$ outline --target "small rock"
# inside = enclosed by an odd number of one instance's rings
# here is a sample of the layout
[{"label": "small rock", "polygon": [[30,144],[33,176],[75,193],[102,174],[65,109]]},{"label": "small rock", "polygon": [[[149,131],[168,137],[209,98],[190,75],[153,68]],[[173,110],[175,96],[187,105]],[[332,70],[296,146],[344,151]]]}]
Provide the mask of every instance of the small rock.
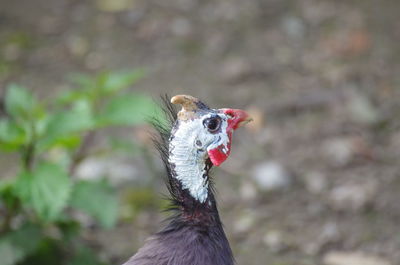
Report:
[{"label": "small rock", "polygon": [[77,57],[81,57],[87,53],[89,49],[89,45],[90,47],[88,40],[80,36],[72,36],[67,39],[67,44],[66,42],[67,48],[72,55]]},{"label": "small rock", "polygon": [[322,173],[316,172],[311,172],[311,173],[305,176],[305,184],[309,192],[315,194],[319,194],[326,190],[327,186],[327,182],[326,178]]},{"label": "small rock", "polygon": [[100,178],[106,173],[106,164],[101,160],[99,159],[89,158],[80,163],[76,170],[76,173],[75,173],[78,178],[88,180],[92,180]]},{"label": "small rock", "polygon": [[284,242],[283,236],[281,232],[280,231],[272,230],[270,231],[269,231],[264,235],[263,240],[264,243],[270,251],[278,253],[286,248],[286,244]]},{"label": "small rock", "polygon": [[328,265],[391,265],[391,263],[383,258],[368,254],[359,252],[347,252],[335,251],[331,251],[326,254],[323,258],[323,264]]},{"label": "small rock", "polygon": [[283,19],[282,24],[283,29],[286,33],[289,36],[293,38],[301,38],[304,36],[305,32],[305,26],[303,22],[300,18],[292,16],[288,16]]},{"label": "small rock", "polygon": [[119,160],[113,159],[88,158],[79,165],[76,170],[76,176],[81,179],[92,180],[99,179],[104,177],[108,177],[112,183],[117,184],[126,182],[138,178],[138,170],[130,163],[124,162]]},{"label": "small rock", "polygon": [[252,172],[252,177],[256,182],[261,190],[265,191],[269,191],[278,190],[286,188],[290,185],[291,181],[291,177],[287,171],[280,163],[273,161],[269,161],[261,163],[255,166]]},{"label": "small rock", "polygon": [[353,121],[362,124],[368,125],[372,125],[376,123],[379,119],[379,114],[377,109],[368,98],[364,95],[360,93],[355,90],[350,90],[349,94],[350,93],[347,105],[350,117]]},{"label": "small rock", "polygon": [[185,36],[190,35],[190,34],[192,31],[192,27],[188,19],[184,18],[177,18],[173,20],[171,24],[171,32],[177,36]]},{"label": "small rock", "polygon": [[324,224],[322,228],[318,230],[317,236],[314,237],[313,240],[308,241],[304,242],[300,245],[300,249],[305,253],[308,255],[313,256],[318,255],[324,248],[327,244],[333,243],[337,242],[340,238],[340,233],[338,227],[338,225],[334,222],[329,222],[325,224]]},{"label": "small rock", "polygon": [[250,212],[246,212],[237,218],[236,222],[234,224],[234,228],[235,232],[240,233],[245,233],[249,231],[253,226],[255,222],[255,216],[254,214]]},{"label": "small rock", "polygon": [[361,210],[371,203],[376,196],[378,187],[376,181],[370,180],[368,182],[357,184],[352,184],[342,185],[334,188],[330,193],[329,199],[332,207],[337,210],[344,210],[357,211]]},{"label": "small rock", "polygon": [[333,222],[327,222],[322,228],[322,230],[319,236],[319,240],[323,242],[323,244],[328,244],[326,243],[334,242],[339,239],[340,235],[337,223]]},{"label": "small rock", "polygon": [[121,14],[120,15],[121,22],[126,26],[131,27],[137,26],[140,21],[145,17],[145,9],[143,8],[134,8],[134,9],[124,12]]},{"label": "small rock", "polygon": [[257,196],[257,190],[253,183],[248,182],[250,181],[246,181],[241,185],[240,190],[241,197],[245,200],[250,200],[248,201],[254,200]]},{"label": "small rock", "polygon": [[348,138],[338,138],[334,139],[331,139],[326,142],[323,146],[324,152],[329,160],[334,164],[337,166],[343,166],[349,163],[354,157],[354,152],[352,140]]},{"label": "small rock", "polygon": [[108,163],[107,168],[110,177],[112,182],[115,183],[125,182],[134,179],[137,174],[137,169],[130,163],[125,163],[120,161],[118,164],[118,162],[114,162]]},{"label": "small rock", "polygon": [[301,250],[306,254],[310,256],[314,256],[318,255],[319,251],[321,250],[321,246],[319,242],[307,242],[300,245]]}]

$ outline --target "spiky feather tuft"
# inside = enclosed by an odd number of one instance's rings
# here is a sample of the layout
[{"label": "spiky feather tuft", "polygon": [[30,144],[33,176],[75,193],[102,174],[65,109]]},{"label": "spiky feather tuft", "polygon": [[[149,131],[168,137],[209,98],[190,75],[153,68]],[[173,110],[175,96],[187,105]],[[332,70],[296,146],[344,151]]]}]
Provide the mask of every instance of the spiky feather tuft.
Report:
[{"label": "spiky feather tuft", "polygon": [[165,168],[167,174],[164,178],[166,186],[170,196],[166,196],[170,203],[170,207],[166,210],[175,210],[181,205],[180,203],[181,201],[179,189],[181,188],[173,176],[174,172],[168,160],[169,156],[169,143],[173,127],[177,120],[177,114],[178,112],[174,104],[170,103],[170,98],[167,94],[161,97],[161,107],[164,114],[165,121],[155,118],[151,120],[151,124],[157,132],[157,134],[153,136],[153,141],[154,145],[158,151]]}]

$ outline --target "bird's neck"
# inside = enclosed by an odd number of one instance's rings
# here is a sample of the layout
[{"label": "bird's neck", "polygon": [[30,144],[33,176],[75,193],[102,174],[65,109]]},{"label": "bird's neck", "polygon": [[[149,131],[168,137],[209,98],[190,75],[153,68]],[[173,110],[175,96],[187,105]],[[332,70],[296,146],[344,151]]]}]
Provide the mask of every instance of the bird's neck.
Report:
[{"label": "bird's neck", "polygon": [[173,174],[173,178],[177,180],[181,184],[182,190],[186,190],[192,198],[196,200],[200,203],[205,203],[209,197],[209,178],[208,173],[210,166],[207,165],[204,155],[205,150],[200,150],[193,146],[192,146],[182,139],[176,137],[171,140],[169,148],[169,161]]},{"label": "bird's neck", "polygon": [[170,140],[169,161],[171,169],[172,178],[175,184],[174,197],[178,200],[179,208],[182,217],[187,221],[204,224],[220,223],[216,204],[209,179],[209,171],[212,165],[210,161],[204,158],[204,151],[199,151],[196,147],[192,147],[186,144],[184,141],[176,137]]}]

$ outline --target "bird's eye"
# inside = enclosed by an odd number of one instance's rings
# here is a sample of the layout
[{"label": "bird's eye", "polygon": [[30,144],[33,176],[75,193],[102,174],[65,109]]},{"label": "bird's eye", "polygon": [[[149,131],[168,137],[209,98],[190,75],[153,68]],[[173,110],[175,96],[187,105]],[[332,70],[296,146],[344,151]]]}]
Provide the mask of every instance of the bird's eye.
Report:
[{"label": "bird's eye", "polygon": [[209,132],[213,133],[217,132],[220,128],[221,124],[221,118],[218,116],[213,116],[215,117],[208,118],[203,121],[203,125],[207,128]]}]

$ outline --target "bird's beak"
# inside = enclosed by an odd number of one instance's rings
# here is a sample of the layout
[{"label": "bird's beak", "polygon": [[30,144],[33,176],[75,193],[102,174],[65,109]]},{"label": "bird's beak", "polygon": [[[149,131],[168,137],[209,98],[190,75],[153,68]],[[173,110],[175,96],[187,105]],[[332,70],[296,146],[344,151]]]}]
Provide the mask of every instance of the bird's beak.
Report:
[{"label": "bird's beak", "polygon": [[249,115],[248,113],[243,110],[237,109],[222,109],[222,111],[226,114],[231,117],[228,122],[229,126],[229,130],[230,129],[236,130],[238,128],[243,126],[253,120]]}]

